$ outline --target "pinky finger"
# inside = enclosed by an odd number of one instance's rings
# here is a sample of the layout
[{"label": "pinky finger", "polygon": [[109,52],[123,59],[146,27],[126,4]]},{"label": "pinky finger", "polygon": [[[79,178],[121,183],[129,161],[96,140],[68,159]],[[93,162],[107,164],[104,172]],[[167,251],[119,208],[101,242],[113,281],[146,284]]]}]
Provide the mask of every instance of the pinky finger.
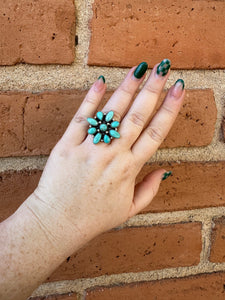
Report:
[{"label": "pinky finger", "polygon": [[166,137],[174,122],[181,107],[184,97],[185,93],[184,88],[184,81],[180,79],[176,81],[175,86],[171,87],[163,103],[158,111],[148,126],[143,132],[133,146],[132,151],[134,155],[139,162],[144,163],[149,160],[149,159],[156,151],[160,145]]},{"label": "pinky finger", "polygon": [[167,172],[163,169],[159,169],[159,170],[154,171],[146,176],[144,178],[140,183],[136,185],[134,194],[134,198],[129,213],[129,218],[135,215],[141,211],[147,206],[148,206],[154,197],[157,193],[164,174]]}]

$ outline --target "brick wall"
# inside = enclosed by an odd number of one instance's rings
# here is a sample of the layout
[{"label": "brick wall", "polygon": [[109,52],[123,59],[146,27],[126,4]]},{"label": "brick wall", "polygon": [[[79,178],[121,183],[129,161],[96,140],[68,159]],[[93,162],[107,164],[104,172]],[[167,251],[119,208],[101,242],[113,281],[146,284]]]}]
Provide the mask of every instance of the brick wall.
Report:
[{"label": "brick wall", "polygon": [[173,176],[162,183],[159,193],[148,207],[120,227],[103,234],[69,257],[34,293],[32,299],[86,300],[99,299],[174,299],[224,299],[225,285],[225,192],[224,183],[225,173],[224,120],[225,78],[225,1],[169,0],[165,1],[153,0],[146,1],[124,0],[107,1],[99,0],[55,0],[51,1],[10,0],[2,2],[0,10],[0,204],[0,222],[12,214],[36,187],[48,155],[75,113],[88,89],[100,74],[105,76],[109,90],[104,97],[105,102],[122,80],[130,67],[146,60],[151,67],[165,57],[172,60],[172,71],[166,89],[178,78],[184,78],[187,90],[184,104],[175,124],[160,149],[143,168],[137,179],[138,183],[147,172],[161,166],[173,171]]}]

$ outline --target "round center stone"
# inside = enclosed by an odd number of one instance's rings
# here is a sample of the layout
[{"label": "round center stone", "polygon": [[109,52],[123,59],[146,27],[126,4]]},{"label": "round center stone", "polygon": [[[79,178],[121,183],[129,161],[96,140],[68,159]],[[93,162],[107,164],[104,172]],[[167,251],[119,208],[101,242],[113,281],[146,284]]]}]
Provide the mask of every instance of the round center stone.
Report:
[{"label": "round center stone", "polygon": [[105,124],[101,124],[100,127],[101,132],[102,131],[106,131],[107,129],[107,125]]}]

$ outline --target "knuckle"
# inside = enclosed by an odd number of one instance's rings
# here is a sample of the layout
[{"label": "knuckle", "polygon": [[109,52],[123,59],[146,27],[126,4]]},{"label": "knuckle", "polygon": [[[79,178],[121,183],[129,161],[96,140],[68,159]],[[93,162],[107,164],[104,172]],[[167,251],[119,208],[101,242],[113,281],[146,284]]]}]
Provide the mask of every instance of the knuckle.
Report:
[{"label": "knuckle", "polygon": [[96,98],[92,95],[87,95],[85,99],[85,101],[86,103],[96,105]]},{"label": "knuckle", "polygon": [[118,92],[124,94],[125,97],[129,97],[129,98],[133,97],[133,93],[131,89],[130,89],[128,85],[123,84],[118,88]]},{"label": "knuckle", "polygon": [[77,123],[87,123],[87,119],[86,116],[83,115],[79,113],[80,114],[76,114],[73,119],[74,122]]},{"label": "knuckle", "polygon": [[175,116],[175,111],[171,108],[173,107],[169,107],[168,105],[164,105],[160,108],[167,113],[169,115],[173,117]]},{"label": "knuckle", "polygon": [[147,92],[151,94],[156,95],[158,96],[160,91],[156,88],[155,88],[150,84],[146,84],[146,86],[144,88]]},{"label": "knuckle", "polygon": [[145,121],[145,120],[144,116],[140,113],[136,112],[132,112],[129,117],[128,117],[131,122],[139,127],[144,127]]},{"label": "knuckle", "polygon": [[155,128],[151,126],[149,126],[146,130],[146,132],[149,136],[151,139],[152,140],[156,142],[157,143],[161,143],[164,139],[163,135],[160,129],[159,128]]}]

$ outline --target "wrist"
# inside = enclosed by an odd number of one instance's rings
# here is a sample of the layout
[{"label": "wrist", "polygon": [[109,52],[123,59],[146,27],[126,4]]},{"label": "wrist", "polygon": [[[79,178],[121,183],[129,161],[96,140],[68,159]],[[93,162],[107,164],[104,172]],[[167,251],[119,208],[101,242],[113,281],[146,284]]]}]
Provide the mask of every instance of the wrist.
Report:
[{"label": "wrist", "polygon": [[46,201],[38,196],[38,194],[35,190],[26,200],[21,206],[30,216],[34,222],[36,222],[42,233],[45,237],[48,242],[48,247],[52,247],[50,248],[55,252],[51,253],[58,256],[63,260],[84,245],[88,240],[78,227],[74,228],[67,219],[63,211],[60,211],[52,206]]}]

